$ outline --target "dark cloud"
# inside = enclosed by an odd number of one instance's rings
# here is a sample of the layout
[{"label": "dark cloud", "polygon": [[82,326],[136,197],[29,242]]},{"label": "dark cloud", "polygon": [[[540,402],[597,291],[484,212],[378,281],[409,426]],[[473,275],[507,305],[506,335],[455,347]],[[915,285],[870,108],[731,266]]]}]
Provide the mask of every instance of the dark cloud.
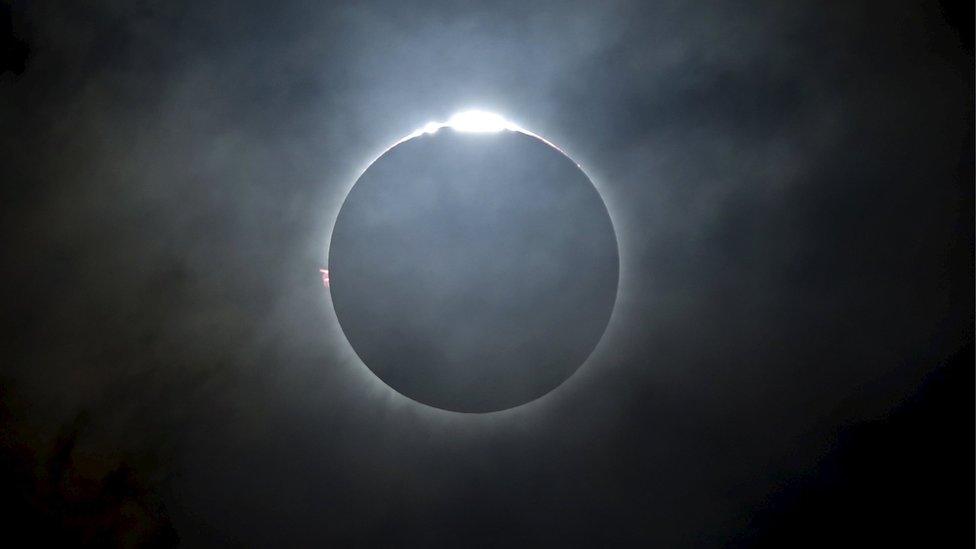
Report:
[{"label": "dark cloud", "polygon": [[25,38],[14,32],[14,11],[12,5],[4,5],[0,10],[0,28],[2,33],[2,49],[3,55],[0,59],[0,75],[9,71],[15,75],[21,75],[26,69],[30,55],[30,46]]},{"label": "dark cloud", "polygon": [[[847,542],[859,545],[930,545],[948,547],[964,541],[960,526],[968,522],[972,513],[971,495],[974,478],[970,463],[973,453],[971,398],[973,382],[973,347],[971,343],[925,380],[917,393],[901,404],[886,418],[841,428],[831,449],[810,473],[798,479],[791,479],[782,491],[773,495],[757,514],[750,529],[735,541],[738,546],[780,547],[784,545],[818,547],[835,542],[840,532],[848,532]],[[905,505],[906,501],[927,502],[923,505]]]},{"label": "dark cloud", "polygon": [[[4,399],[19,450],[4,453],[26,509],[62,429],[85,411],[88,425],[68,438],[104,463],[88,493],[98,502],[120,482],[125,501],[161,500],[180,539],[190,545],[233,542],[250,545],[374,543],[721,545],[762,524],[763,506],[795,476],[812,475],[840,425],[883,418],[973,337],[973,95],[972,18],[952,18],[972,11],[932,2],[691,4],[683,2],[424,4],[373,2],[335,6],[313,3],[109,3],[87,6],[66,2],[13,3],[10,38],[30,49],[25,71],[0,74],[0,246]],[[485,416],[459,416],[423,407],[391,392],[362,366],[342,337],[319,277],[339,202],[366,164],[404,134],[465,106],[496,110],[567,150],[601,189],[621,243],[621,282],[617,309],[592,359],[558,390],[527,406]],[[971,523],[943,525],[972,539]],[[164,514],[146,510],[146,524],[165,524]]]},{"label": "dark cloud", "polygon": [[178,544],[179,538],[170,520],[163,502],[149,488],[134,469],[114,456],[108,457],[78,447],[78,441],[90,420],[87,414],[81,413],[63,427],[50,448],[39,448],[31,439],[37,434],[23,432],[23,418],[13,418],[10,410],[4,409],[1,417],[0,473],[5,489],[0,505],[0,510],[8,527],[5,534],[8,543],[21,544],[68,545],[169,547]]}]

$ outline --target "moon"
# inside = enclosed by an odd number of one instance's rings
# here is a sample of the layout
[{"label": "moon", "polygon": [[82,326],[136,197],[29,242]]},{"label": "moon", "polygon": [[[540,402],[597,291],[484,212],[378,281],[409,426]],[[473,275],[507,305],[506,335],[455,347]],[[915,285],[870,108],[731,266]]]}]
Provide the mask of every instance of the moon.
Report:
[{"label": "moon", "polygon": [[483,413],[511,408],[534,400],[557,388],[584,363],[602,337],[614,308],[619,276],[618,245],[609,213],[595,186],[577,164],[548,141],[491,113],[472,111],[456,115],[443,124],[431,123],[404,138],[370,165],[353,186],[337,214],[329,251],[328,286],[341,330],[365,365],[392,389],[420,403],[455,412]]}]

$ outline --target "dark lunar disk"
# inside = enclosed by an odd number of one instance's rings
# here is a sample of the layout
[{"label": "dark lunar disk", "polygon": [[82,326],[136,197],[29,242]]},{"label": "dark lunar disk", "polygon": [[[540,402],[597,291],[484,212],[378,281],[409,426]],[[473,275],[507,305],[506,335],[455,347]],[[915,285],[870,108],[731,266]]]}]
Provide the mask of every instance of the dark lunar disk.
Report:
[{"label": "dark lunar disk", "polygon": [[488,412],[517,406],[542,396],[570,377],[594,349],[609,321],[617,291],[619,261],[615,235],[607,209],[592,183],[570,159],[540,139],[519,132],[461,133],[447,128],[402,142],[375,161],[357,181],[340,210],[332,237],[329,260],[331,294],[339,323],[354,350],[378,377],[403,395],[434,407],[463,412]]}]

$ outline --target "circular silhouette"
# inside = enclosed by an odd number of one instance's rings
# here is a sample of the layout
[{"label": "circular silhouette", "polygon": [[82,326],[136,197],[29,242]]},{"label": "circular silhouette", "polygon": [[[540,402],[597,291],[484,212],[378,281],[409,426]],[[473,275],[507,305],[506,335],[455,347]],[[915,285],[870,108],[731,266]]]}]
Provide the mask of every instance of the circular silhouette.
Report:
[{"label": "circular silhouette", "polygon": [[407,397],[434,407],[463,412],[487,412],[518,406],[546,394],[571,376],[591,353],[607,326],[616,297],[619,264],[616,239],[607,209],[592,183],[573,161],[541,139],[519,131],[507,130],[490,133],[463,133],[446,127],[408,139],[387,151],[364,172],[350,192],[338,214],[330,246],[329,273],[333,304],[343,331],[360,358],[384,382]]}]

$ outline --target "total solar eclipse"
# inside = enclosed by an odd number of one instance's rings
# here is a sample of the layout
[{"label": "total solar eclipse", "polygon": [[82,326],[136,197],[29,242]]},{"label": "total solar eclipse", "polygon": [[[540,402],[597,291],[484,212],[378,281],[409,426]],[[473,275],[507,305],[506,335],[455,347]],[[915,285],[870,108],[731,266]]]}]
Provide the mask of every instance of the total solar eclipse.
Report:
[{"label": "total solar eclipse", "polygon": [[568,379],[586,360],[606,330],[617,293],[619,262],[616,238],[608,211],[595,186],[574,161],[543,139],[494,115],[470,112],[457,115],[444,124],[430,124],[408,136],[376,159],[357,180],[338,212],[330,246],[328,274],[334,309],[345,337],[368,368],[397,392],[429,406],[461,412],[490,412],[514,407],[541,397]]}]

